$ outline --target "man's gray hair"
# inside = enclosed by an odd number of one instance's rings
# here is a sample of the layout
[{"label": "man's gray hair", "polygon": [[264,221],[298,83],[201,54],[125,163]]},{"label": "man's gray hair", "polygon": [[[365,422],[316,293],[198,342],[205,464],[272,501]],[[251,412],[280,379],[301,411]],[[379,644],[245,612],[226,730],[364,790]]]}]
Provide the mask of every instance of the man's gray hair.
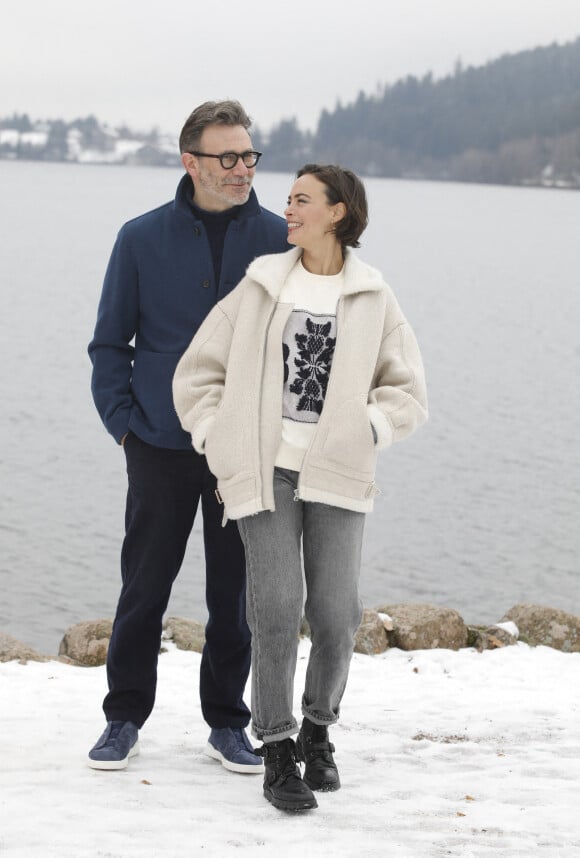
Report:
[{"label": "man's gray hair", "polygon": [[208,101],[195,108],[186,121],[181,131],[179,139],[180,153],[189,152],[198,148],[202,133],[207,126],[217,124],[232,126],[243,126],[246,130],[251,126],[252,121],[238,101],[234,100],[225,100],[223,101]]}]

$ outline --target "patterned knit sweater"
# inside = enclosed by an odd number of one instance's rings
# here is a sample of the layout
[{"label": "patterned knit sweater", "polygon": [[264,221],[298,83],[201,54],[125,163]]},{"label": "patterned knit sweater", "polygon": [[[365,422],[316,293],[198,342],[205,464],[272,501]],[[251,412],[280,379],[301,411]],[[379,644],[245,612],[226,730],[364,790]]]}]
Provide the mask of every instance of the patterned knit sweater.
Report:
[{"label": "patterned knit sweater", "polygon": [[293,304],[294,308],[285,327],[283,337],[284,378],[282,437],[275,464],[279,467],[300,471],[303,458],[313,436],[323,407],[330,374],[336,339],[336,309],[343,285],[343,272],[329,276],[313,274],[307,271],[299,260],[290,273],[279,296],[280,302]]}]

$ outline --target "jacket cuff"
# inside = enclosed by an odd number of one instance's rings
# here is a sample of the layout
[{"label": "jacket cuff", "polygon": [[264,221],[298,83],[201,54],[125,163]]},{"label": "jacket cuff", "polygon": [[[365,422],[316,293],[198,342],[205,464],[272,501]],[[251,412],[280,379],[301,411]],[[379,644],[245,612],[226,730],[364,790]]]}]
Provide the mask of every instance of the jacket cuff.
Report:
[{"label": "jacket cuff", "polygon": [[377,449],[382,449],[389,446],[393,443],[393,431],[390,423],[381,410],[376,406],[372,404],[368,404],[367,409],[370,422],[376,434],[376,445]]},{"label": "jacket cuff", "polygon": [[191,433],[192,439],[192,444],[194,448],[200,455],[204,454],[206,438],[213,423],[215,418],[214,413],[199,422]]}]

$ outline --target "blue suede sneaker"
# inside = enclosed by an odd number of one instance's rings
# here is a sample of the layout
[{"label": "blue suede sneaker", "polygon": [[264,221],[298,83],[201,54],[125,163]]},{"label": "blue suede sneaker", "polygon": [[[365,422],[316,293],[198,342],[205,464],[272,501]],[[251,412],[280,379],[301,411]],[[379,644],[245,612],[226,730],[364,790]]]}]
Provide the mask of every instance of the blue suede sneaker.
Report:
[{"label": "blue suede sneaker", "polygon": [[139,754],[138,735],[138,728],[132,721],[107,721],[107,727],[88,755],[88,764],[92,769],[107,770],[119,770],[127,767],[129,758]]},{"label": "blue suede sneaker", "polygon": [[206,755],[221,762],[226,769],[238,773],[263,774],[264,768],[262,758],[256,754],[243,728],[231,728],[212,728],[205,751]]}]

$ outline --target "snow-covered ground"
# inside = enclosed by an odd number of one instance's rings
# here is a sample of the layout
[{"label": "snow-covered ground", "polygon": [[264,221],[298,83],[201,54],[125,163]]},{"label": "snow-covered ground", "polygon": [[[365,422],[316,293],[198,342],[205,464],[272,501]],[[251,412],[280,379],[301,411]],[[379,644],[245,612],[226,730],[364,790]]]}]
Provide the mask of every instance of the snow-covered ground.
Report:
[{"label": "snow-covered ground", "polygon": [[[197,690],[200,655],[171,649],[160,657],[157,707],[140,735],[141,754],[122,772],[96,772],[86,766],[85,754],[102,730],[101,700],[105,689],[105,668],[77,668],[56,662],[0,665],[0,855],[9,858],[176,858],[236,856],[254,858],[377,856],[388,858],[479,858],[484,856],[566,858],[580,857],[580,655],[520,644],[493,651],[390,651],[378,656],[355,655],[339,724],[330,730],[343,783],[339,793],[318,794],[319,809],[291,816],[275,809],[262,797],[260,776],[231,774],[202,753],[209,732],[201,717]],[[295,697],[299,701],[309,642],[301,643]]]}]

